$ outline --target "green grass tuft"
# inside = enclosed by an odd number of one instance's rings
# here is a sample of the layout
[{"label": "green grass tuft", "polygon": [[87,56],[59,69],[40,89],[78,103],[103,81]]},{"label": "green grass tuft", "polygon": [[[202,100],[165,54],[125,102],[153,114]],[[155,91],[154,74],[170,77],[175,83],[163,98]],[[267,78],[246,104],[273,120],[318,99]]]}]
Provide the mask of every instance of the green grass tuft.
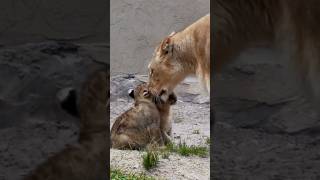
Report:
[{"label": "green grass tuft", "polygon": [[166,144],[166,150],[172,152],[176,152],[175,149],[176,149],[175,145],[176,146],[173,142],[169,142],[171,143]]},{"label": "green grass tuft", "polygon": [[191,145],[191,146],[186,145],[186,143],[180,143],[178,146],[177,153],[183,156],[185,156],[196,155],[201,157],[205,157],[209,154],[208,153],[207,147],[203,147]]},{"label": "green grass tuft", "polygon": [[118,169],[111,169],[110,174],[110,176],[111,180],[155,180],[155,178],[150,176],[148,176],[142,173],[141,174],[125,173],[122,171]]},{"label": "green grass tuft", "polygon": [[148,170],[156,166],[157,166],[157,165],[159,161],[159,156],[158,152],[154,151],[147,151],[146,154],[145,154],[142,156],[143,160],[143,165],[146,170]]},{"label": "green grass tuft", "polygon": [[183,156],[197,155],[198,156],[203,157],[207,157],[208,155],[208,151],[207,147],[197,146],[192,145],[190,146],[186,145],[185,141],[184,143],[182,143],[181,142],[177,145],[172,143],[168,143],[166,146],[166,150],[168,151],[177,153]]},{"label": "green grass tuft", "polygon": [[207,137],[206,142],[206,144],[210,145],[211,141],[210,137]]},{"label": "green grass tuft", "polygon": [[169,159],[170,153],[169,151],[161,151],[161,157],[164,159]]}]

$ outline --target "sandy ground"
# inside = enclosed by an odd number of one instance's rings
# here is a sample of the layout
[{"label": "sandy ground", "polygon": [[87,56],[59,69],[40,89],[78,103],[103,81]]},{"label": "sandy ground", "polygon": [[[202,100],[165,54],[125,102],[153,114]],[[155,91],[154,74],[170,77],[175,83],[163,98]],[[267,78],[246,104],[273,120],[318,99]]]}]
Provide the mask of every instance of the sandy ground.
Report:
[{"label": "sandy ground", "polygon": [[[176,89],[178,100],[177,104],[173,106],[172,105],[171,116],[173,123],[173,141],[177,143],[185,141],[188,145],[208,146],[205,141],[210,137],[210,109],[209,98],[202,93],[197,82],[193,79],[188,79]],[[149,171],[145,171],[142,165],[141,151],[127,151],[111,149],[111,166],[125,170],[136,172],[145,172],[146,174],[165,179],[198,179],[200,180],[209,179],[210,171],[210,157],[204,158],[192,156],[193,157],[184,157],[177,154],[170,155],[169,159],[161,159],[158,167],[155,168]],[[133,100],[127,95],[128,89],[133,88],[142,81],[146,81],[147,77],[143,75],[137,75],[130,77],[126,75],[119,75],[111,78],[111,100],[110,109],[111,127],[116,117],[132,106]],[[194,132],[199,130],[199,134]]]},{"label": "sandy ground", "polygon": [[175,179],[198,180],[204,180],[209,179],[209,173],[210,165],[209,158],[203,158],[194,156],[190,157],[186,157],[175,154],[171,154],[168,159],[160,158],[159,163],[156,168],[154,168],[148,171],[144,170],[142,163],[142,157],[143,152],[126,150],[120,150],[112,149],[110,154],[111,158],[112,166],[114,168],[121,169],[127,172],[139,173],[143,172],[147,175],[156,177],[158,179],[170,179],[175,180]]}]

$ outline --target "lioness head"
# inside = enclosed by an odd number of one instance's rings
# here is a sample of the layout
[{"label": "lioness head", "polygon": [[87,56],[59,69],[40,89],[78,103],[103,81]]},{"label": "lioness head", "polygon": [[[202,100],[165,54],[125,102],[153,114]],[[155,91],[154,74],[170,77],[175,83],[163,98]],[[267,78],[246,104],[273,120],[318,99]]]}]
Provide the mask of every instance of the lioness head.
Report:
[{"label": "lioness head", "polygon": [[175,43],[173,37],[176,33],[173,33],[167,37],[157,46],[155,50],[152,58],[148,66],[149,72],[149,85],[150,89],[155,95],[160,96],[167,93],[170,94],[178,83],[184,79],[186,72],[185,73],[186,68],[183,68],[184,64],[181,63],[181,59],[178,48]]}]

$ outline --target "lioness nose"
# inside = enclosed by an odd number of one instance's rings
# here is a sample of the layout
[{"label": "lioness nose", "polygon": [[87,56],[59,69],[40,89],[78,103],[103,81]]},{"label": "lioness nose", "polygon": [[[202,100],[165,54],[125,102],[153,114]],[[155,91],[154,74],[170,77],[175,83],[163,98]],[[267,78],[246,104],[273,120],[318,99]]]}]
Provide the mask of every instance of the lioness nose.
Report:
[{"label": "lioness nose", "polygon": [[162,89],[159,95],[160,96],[161,96],[167,93],[167,90],[163,89]]}]

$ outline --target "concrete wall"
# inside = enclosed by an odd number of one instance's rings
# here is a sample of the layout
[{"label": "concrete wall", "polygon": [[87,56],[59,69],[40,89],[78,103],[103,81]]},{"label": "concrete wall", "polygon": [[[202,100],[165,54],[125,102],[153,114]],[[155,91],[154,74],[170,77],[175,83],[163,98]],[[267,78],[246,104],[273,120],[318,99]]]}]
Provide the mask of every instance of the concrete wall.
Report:
[{"label": "concrete wall", "polygon": [[164,37],[172,32],[181,30],[203,16],[210,12],[210,0],[125,0],[111,0],[110,5],[111,10],[110,29],[111,33],[110,42],[111,49],[110,54],[111,70],[111,74],[128,73],[136,73],[145,74],[147,71],[147,65],[151,57],[155,47]]}]

